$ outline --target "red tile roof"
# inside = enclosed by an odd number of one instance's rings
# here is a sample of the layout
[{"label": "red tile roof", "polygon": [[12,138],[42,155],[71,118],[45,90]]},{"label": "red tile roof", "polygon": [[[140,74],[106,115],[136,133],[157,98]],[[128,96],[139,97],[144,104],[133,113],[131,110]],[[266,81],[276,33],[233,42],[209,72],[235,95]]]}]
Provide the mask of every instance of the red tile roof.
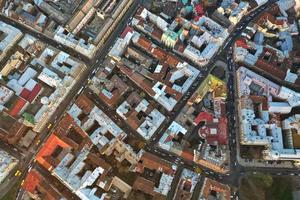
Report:
[{"label": "red tile roof", "polygon": [[197,126],[201,121],[205,121],[207,124],[207,122],[211,122],[213,119],[213,115],[207,112],[200,112],[196,118],[195,118],[194,122]]},{"label": "red tile roof", "polygon": [[126,27],[122,33],[121,36],[121,38],[125,38],[125,36],[126,36],[128,32],[133,32],[134,31],[132,27],[128,26],[126,26]]},{"label": "red tile roof", "polygon": [[151,44],[152,46],[151,42],[144,37],[141,36],[141,38],[140,36],[137,42],[138,44],[146,50],[150,50],[151,48]]},{"label": "red tile roof", "polygon": [[[208,123],[204,126],[199,129],[199,135],[204,138],[205,138],[208,144],[214,145],[218,144],[222,145],[226,145],[228,142],[228,136],[227,119],[225,118],[221,118],[217,121],[219,122],[212,122]],[[216,131],[216,133],[211,132],[214,128]]]},{"label": "red tile roof", "polygon": [[169,65],[173,67],[176,67],[179,62],[180,62],[176,57],[171,55],[167,55],[166,61],[165,62]]},{"label": "red tile roof", "polygon": [[[227,120],[225,117],[219,118],[215,122],[213,115],[207,112],[200,112],[197,117],[194,121],[197,126],[201,121],[205,121],[205,125],[199,129],[198,134],[199,132],[200,137],[202,137],[206,139],[209,144],[219,144],[223,145],[227,144],[228,135]],[[214,134],[213,131],[215,128],[216,132]]]},{"label": "red tile roof", "polygon": [[201,4],[197,4],[195,7],[195,10],[198,16],[202,16],[204,13],[203,6],[202,8]]},{"label": "red tile roof", "polygon": [[42,88],[40,84],[36,84],[35,86],[28,97],[28,101],[31,103],[36,97],[38,95]]},{"label": "red tile roof", "polygon": [[27,90],[29,89],[24,88],[20,94],[21,97],[25,99],[29,102],[31,103],[36,97],[41,90],[42,88],[40,84],[36,84],[32,90],[33,91]]},{"label": "red tile roof", "polygon": [[14,106],[10,111],[9,114],[14,117],[16,117],[23,108],[25,106],[26,102],[24,99],[21,98],[20,97]]},{"label": "red tile roof", "polygon": [[284,72],[277,67],[273,65],[263,61],[262,59],[258,59],[255,65],[258,68],[266,72],[271,73],[272,73],[272,75],[280,79],[280,80],[284,80],[285,78],[285,72]]},{"label": "red tile roof", "polygon": [[241,38],[237,40],[235,44],[236,44],[237,47],[241,47],[245,49],[248,49],[249,47],[246,42],[247,41],[243,38]]},{"label": "red tile roof", "polygon": [[31,193],[33,193],[34,192],[36,188],[39,184],[41,180],[41,177],[39,173],[34,170],[31,170],[28,174],[25,180],[23,185],[22,186],[23,189]]},{"label": "red tile roof", "polygon": [[28,96],[30,95],[31,91],[25,88],[21,91],[20,95],[21,97],[27,100]]}]

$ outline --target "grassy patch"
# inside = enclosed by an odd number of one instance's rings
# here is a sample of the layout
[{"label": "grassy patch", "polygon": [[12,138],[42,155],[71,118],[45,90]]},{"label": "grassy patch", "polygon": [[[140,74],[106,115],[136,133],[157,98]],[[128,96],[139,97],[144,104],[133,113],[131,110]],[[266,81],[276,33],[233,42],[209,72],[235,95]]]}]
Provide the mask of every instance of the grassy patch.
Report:
[{"label": "grassy patch", "polygon": [[267,195],[268,196],[270,195],[271,199],[276,200],[291,200],[293,199],[292,192],[292,184],[290,180],[291,179],[285,178],[274,178],[274,181],[271,188],[270,189],[270,194],[268,192]]},{"label": "grassy patch", "polygon": [[268,199],[277,200],[292,200],[292,184],[291,180],[287,178],[283,178],[273,177],[272,176],[267,174],[258,173],[255,175],[249,174],[249,175],[242,179],[240,189],[240,198],[244,200],[270,200]]}]

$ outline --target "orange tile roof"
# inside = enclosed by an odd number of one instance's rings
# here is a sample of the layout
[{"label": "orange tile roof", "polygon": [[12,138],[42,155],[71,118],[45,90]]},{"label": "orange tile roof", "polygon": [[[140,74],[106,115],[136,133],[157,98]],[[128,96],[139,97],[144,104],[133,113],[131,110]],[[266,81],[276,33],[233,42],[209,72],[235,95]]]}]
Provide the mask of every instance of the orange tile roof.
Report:
[{"label": "orange tile roof", "polygon": [[224,199],[229,200],[230,200],[230,188],[226,185],[224,185],[218,182],[208,178],[206,178],[203,187],[203,191],[201,196],[205,198],[208,198],[210,195],[212,190],[213,190],[219,193],[223,193]]},{"label": "orange tile roof", "polygon": [[153,196],[155,195],[154,188],[155,184],[152,182],[144,178],[139,176],[135,181],[133,185],[133,189],[136,190],[137,190],[147,193],[145,194],[149,194]]},{"label": "orange tile roof", "polygon": [[22,98],[18,98],[18,100],[14,106],[10,111],[9,114],[14,117],[16,117],[25,105],[26,103],[26,101]]},{"label": "orange tile roof", "polygon": [[181,157],[185,158],[184,159],[193,161],[194,155],[194,153],[190,150],[188,149],[184,149],[186,150],[182,151]]},{"label": "orange tile roof", "polygon": [[77,98],[76,103],[76,105],[84,111],[82,112],[88,113],[92,110],[94,105],[93,101],[86,96],[87,95],[82,94]]},{"label": "orange tile roof", "polygon": [[150,50],[152,45],[152,43],[144,37],[143,36],[139,37],[139,38],[137,43],[146,50]]},{"label": "orange tile roof", "polygon": [[33,193],[34,192],[36,188],[39,184],[41,180],[41,176],[37,171],[33,170],[32,170],[28,173],[23,185],[22,186],[23,189],[31,193]]},{"label": "orange tile roof", "polygon": [[179,62],[180,62],[176,57],[171,55],[167,55],[167,58],[165,62],[167,62],[165,63],[173,67],[176,67]]},{"label": "orange tile roof", "polygon": [[61,148],[66,148],[70,147],[67,143],[63,141],[54,134],[52,133],[45,143],[42,148],[38,153],[36,157],[36,160],[45,168],[49,170],[50,170],[51,167],[53,167],[45,158],[51,155],[58,146],[63,147]]},{"label": "orange tile roof", "polygon": [[167,55],[165,51],[159,48],[154,48],[151,52],[154,57],[158,59],[163,61],[164,60],[165,60]]},{"label": "orange tile roof", "polygon": [[142,155],[141,159],[143,163],[144,168],[147,168],[153,170],[155,169],[156,170],[161,168],[164,173],[170,174],[174,173],[174,169],[173,171],[171,164],[168,163],[159,157],[153,154],[146,152]]}]

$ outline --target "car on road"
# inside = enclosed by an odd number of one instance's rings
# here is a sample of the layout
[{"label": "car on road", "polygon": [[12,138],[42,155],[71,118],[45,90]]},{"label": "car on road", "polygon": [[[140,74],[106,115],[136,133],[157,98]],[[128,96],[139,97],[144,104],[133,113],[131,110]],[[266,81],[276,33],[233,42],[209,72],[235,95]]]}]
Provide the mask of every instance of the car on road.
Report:
[{"label": "car on road", "polygon": [[80,87],[82,88],[77,92],[77,95],[79,95],[82,91],[84,88],[84,86]]},{"label": "car on road", "polygon": [[52,123],[50,123],[47,128],[50,129],[52,127]]},{"label": "car on road", "polygon": [[16,177],[21,175],[23,173],[19,170],[17,170],[14,175],[15,177],[16,175]]},{"label": "car on road", "polygon": [[39,145],[41,141],[40,140],[36,140],[38,141],[34,144]]}]

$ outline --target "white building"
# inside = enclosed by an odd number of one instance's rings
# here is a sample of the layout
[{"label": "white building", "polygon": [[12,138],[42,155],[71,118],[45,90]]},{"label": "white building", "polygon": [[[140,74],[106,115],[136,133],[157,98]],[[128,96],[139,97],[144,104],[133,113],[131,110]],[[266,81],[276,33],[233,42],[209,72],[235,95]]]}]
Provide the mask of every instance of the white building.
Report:
[{"label": "white building", "polygon": [[77,51],[90,58],[92,58],[95,53],[97,49],[95,45],[92,44],[87,42],[83,39],[78,39],[71,33],[67,31],[67,30],[60,26],[59,25],[55,32],[54,39],[62,44],[74,49]]},{"label": "white building", "polygon": [[0,21],[0,62],[6,55],[6,54],[18,41],[23,36],[22,32],[18,29],[12,26]]},{"label": "white building", "polygon": [[0,183],[2,183],[12,170],[15,168],[19,161],[14,157],[7,153],[6,151],[0,150]]},{"label": "white building", "polygon": [[[158,111],[157,109],[153,109],[145,118],[145,119],[140,125],[137,129],[137,131],[145,140],[149,140],[155,132],[158,129],[165,119],[165,116]],[[131,105],[126,101],[125,101],[117,108],[116,112],[125,120],[127,120],[126,114],[132,109],[137,113],[143,112],[146,113],[146,112],[149,108],[149,102],[144,99],[143,98],[135,108],[131,108]]]},{"label": "white building", "polygon": [[101,110],[98,107],[94,106],[94,107],[89,114],[88,119],[88,120],[83,123],[78,119],[78,117],[82,112],[82,110],[75,104],[74,103],[68,112],[82,130],[86,131],[96,123],[100,124],[99,125],[99,127],[91,133],[90,138],[94,145],[95,145],[100,149],[104,146],[112,142],[112,138],[111,141],[106,135],[106,134],[110,133],[113,137],[113,138],[117,138],[121,139],[126,137],[126,133],[116,124]]},{"label": "white building", "polygon": [[[98,183],[96,183],[105,170],[101,166],[95,167],[92,169],[86,170],[85,167],[87,165],[86,160],[89,153],[89,149],[83,149],[80,154],[75,156],[74,154],[70,153],[67,154],[53,171],[52,174],[60,180],[73,192],[82,200],[103,200],[107,194],[105,193],[103,189],[106,185],[106,183],[102,181]],[[97,190],[103,191],[104,192],[100,194],[95,194]],[[77,175],[83,170],[84,172],[83,176]]]},{"label": "white building", "polygon": [[[291,160],[300,159],[300,150],[293,147],[293,135],[295,132],[299,134],[299,129],[297,124],[299,123],[299,115],[295,115],[282,121],[278,119],[274,119],[272,114],[287,114],[291,112],[292,108],[300,105],[300,94],[290,89],[276,84],[253,72],[248,69],[242,67],[237,70],[237,85],[239,100],[238,113],[239,111],[240,144],[245,145],[254,145],[265,146],[267,149],[263,151],[264,158],[267,160]],[[254,90],[259,91],[258,96],[250,96]],[[260,102],[254,102],[255,97],[261,98]],[[274,96],[277,99],[283,100],[279,102],[273,102]],[[285,138],[286,142],[284,143],[283,137]]]}]

